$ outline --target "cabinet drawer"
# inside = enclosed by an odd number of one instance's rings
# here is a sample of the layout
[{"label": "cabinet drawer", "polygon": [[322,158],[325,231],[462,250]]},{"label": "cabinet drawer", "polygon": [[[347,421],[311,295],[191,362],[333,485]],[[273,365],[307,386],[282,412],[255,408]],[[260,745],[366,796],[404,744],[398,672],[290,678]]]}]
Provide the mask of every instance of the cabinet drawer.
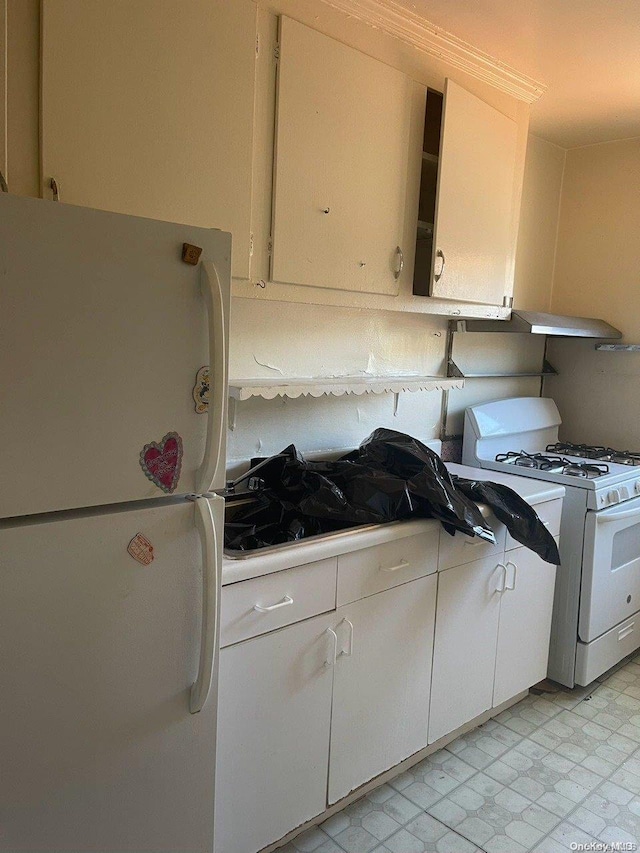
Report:
[{"label": "cabinet drawer", "polygon": [[337,560],[335,557],[223,587],[221,595],[221,647],[227,646],[241,641],[334,609],[336,601],[336,582]]},{"label": "cabinet drawer", "polygon": [[496,541],[495,546],[478,537],[470,537],[458,531],[452,538],[443,528],[440,532],[439,555],[438,568],[441,570],[464,564],[493,555],[502,553],[505,545],[506,529],[497,519],[494,515],[490,515],[487,520],[495,535]]},{"label": "cabinet drawer", "polygon": [[411,580],[436,572],[437,564],[439,525],[434,522],[433,529],[428,532],[395,540],[372,547],[338,556],[338,573],[337,602],[338,606],[351,602],[399,585]]},{"label": "cabinet drawer", "polygon": [[[545,526],[554,537],[558,536],[560,532],[561,516],[563,499],[557,499],[539,504],[534,508],[539,517]],[[521,547],[522,543],[518,542],[507,532],[505,550],[511,550],[515,548]]]}]

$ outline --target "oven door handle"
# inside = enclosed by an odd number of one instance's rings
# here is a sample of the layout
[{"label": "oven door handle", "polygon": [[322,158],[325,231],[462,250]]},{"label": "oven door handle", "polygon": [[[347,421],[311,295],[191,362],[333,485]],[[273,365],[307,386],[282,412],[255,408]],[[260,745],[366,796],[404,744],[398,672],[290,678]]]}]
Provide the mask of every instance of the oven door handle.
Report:
[{"label": "oven door handle", "polygon": [[596,515],[596,520],[599,524],[613,522],[634,517],[640,517],[640,507],[637,508],[615,513],[609,515],[602,513]]}]

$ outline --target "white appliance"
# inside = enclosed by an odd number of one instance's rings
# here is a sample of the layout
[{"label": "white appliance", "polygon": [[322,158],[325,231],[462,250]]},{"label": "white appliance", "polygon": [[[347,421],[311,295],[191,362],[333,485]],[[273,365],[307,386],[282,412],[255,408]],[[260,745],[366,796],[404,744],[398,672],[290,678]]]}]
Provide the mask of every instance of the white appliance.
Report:
[{"label": "white appliance", "polygon": [[212,853],[213,833],[219,594],[224,515],[222,499],[207,492],[224,485],[228,316],[232,238],[223,232],[148,220],[2,194],[0,200],[0,449],[3,470],[0,503],[0,851],[75,851]]},{"label": "white appliance", "polygon": [[558,442],[558,430],[562,420],[553,400],[538,398],[512,398],[469,407],[465,414],[462,461],[467,465],[555,482],[565,486],[560,542],[561,567],[557,571],[548,676],[567,686],[586,685],[640,646],[640,466],[638,454],[582,445],[569,445]]}]

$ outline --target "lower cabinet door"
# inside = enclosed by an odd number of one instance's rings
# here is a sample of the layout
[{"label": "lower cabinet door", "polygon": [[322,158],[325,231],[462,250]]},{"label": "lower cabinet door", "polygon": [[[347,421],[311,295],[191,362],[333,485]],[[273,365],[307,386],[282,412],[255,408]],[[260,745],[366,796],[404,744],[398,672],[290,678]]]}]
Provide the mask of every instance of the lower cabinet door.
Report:
[{"label": "lower cabinet door", "polygon": [[429,730],[429,744],[437,740],[492,707],[494,673],[500,609],[501,590],[505,582],[505,571],[500,561],[503,555],[495,555],[444,571],[439,573]]},{"label": "lower cabinet door", "polygon": [[335,615],[338,638],[338,654],[334,670],[334,685],[328,803],[334,803],[352,790],[426,746],[427,736],[436,593],[437,583],[435,574],[402,585],[339,608]]},{"label": "lower cabinet door", "polygon": [[501,598],[501,603],[493,701],[493,707],[498,705],[545,678],[547,673],[550,634],[555,582],[556,567],[545,562],[532,551],[523,547],[506,552],[506,589]]},{"label": "lower cabinet door", "polygon": [[335,650],[334,636],[326,629],[335,627],[336,615],[332,612],[223,649],[220,654],[217,769],[216,777],[215,850],[219,853],[254,853],[325,809],[331,714],[333,665]]}]

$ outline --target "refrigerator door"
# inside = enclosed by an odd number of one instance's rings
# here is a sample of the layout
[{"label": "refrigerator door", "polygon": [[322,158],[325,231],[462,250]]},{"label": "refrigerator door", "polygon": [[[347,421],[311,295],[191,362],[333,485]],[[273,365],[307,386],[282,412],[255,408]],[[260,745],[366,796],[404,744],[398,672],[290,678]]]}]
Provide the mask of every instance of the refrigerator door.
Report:
[{"label": "refrigerator door", "polygon": [[[218,488],[224,485],[227,379],[226,364],[230,275],[231,237],[223,232],[127,216],[0,193],[0,453],[2,460],[0,518],[65,509],[103,505]],[[182,261],[183,242],[203,248],[200,262],[194,265]],[[212,385],[208,412],[196,412],[207,383]],[[209,376],[196,376],[203,366],[209,368]]]},{"label": "refrigerator door", "polygon": [[[22,521],[0,527],[0,682],[2,686],[0,750],[0,852],[79,853],[212,853],[217,675],[216,613],[219,596],[223,502],[220,498],[190,500],[182,498],[109,513],[53,516],[56,520]],[[203,579],[214,594],[209,658],[202,660]],[[208,665],[210,688],[199,713],[189,712],[198,673]],[[207,518],[216,524],[211,564],[203,567],[204,546],[197,527],[204,531]]]}]

